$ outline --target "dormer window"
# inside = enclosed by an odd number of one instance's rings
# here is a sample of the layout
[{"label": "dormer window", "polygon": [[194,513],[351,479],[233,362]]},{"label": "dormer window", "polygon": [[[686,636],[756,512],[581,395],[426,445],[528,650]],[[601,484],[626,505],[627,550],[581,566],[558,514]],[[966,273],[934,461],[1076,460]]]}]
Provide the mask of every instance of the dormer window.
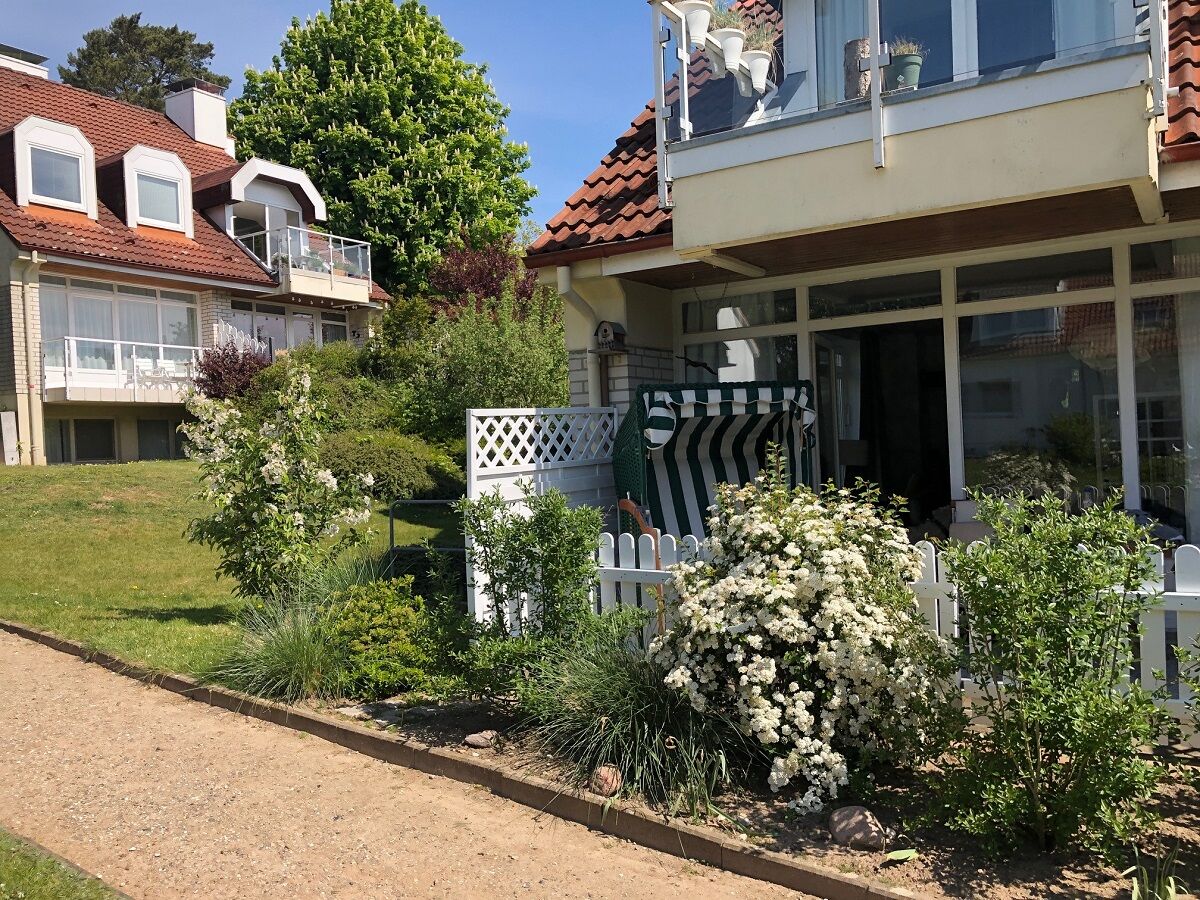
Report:
[{"label": "dormer window", "polygon": [[14,127],[14,145],[17,181],[17,201],[20,206],[43,205],[81,212],[93,219],[97,218],[95,159],[93,148],[77,127],[31,115]]},{"label": "dormer window", "polygon": [[181,223],[180,184],[178,181],[141,173],[137,173],[137,184],[139,221],[171,227],[178,227]]},{"label": "dormer window", "polygon": [[32,181],[31,198],[33,202],[59,203],[82,207],[83,195],[83,161],[80,156],[31,145],[29,149]]},{"label": "dormer window", "polygon": [[146,226],[183,232],[188,238],[193,236],[191,179],[189,170],[176,154],[137,144],[126,153],[123,159],[127,224],[131,227]]}]

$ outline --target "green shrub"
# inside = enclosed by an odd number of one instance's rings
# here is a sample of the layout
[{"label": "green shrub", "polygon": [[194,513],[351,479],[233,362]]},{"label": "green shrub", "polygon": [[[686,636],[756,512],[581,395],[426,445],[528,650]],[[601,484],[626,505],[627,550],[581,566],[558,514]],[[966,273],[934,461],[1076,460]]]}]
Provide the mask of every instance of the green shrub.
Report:
[{"label": "green shrub", "polygon": [[519,628],[522,633],[555,637],[571,633],[579,627],[581,619],[590,615],[589,597],[596,575],[595,552],[601,528],[601,511],[585,506],[571,508],[565,495],[554,489],[538,495],[527,482],[522,485],[527,514],[523,514],[496,491],[475,500],[461,500],[457,507],[463,517],[464,532],[471,540],[469,556],[475,571],[483,577],[494,606],[493,621],[504,634]]},{"label": "green shrub", "polygon": [[400,499],[456,499],[465,492],[465,477],[461,469],[447,453],[427,444],[419,438],[390,431],[375,430],[365,431],[356,430],[332,434],[326,438],[321,451],[322,463],[340,479],[358,472],[368,473],[374,476],[373,495],[384,502]]},{"label": "green shrub", "polygon": [[729,786],[745,782],[752,768],[765,773],[768,763],[766,752],[740,730],[732,720],[716,710],[697,712],[687,696],[664,683],[668,670],[611,638],[557,646],[533,662],[525,679],[518,682],[518,699],[536,738],[574,765],[574,781],[583,785],[597,766],[608,764],[620,769],[626,792],[639,794],[649,803],[667,807],[671,813],[705,814],[713,807],[713,798]]},{"label": "green shrub", "polygon": [[480,299],[478,303],[438,312],[430,323],[420,322],[413,304],[396,305],[386,313],[380,338],[371,352],[373,368],[400,377],[407,387],[411,430],[437,442],[462,438],[466,409],[565,405],[569,395],[561,300],[552,291],[540,290],[528,302],[518,302],[510,286],[500,298]]},{"label": "green shrub", "polygon": [[289,373],[300,366],[311,374],[313,399],[322,404],[326,411],[324,429],[327,434],[349,430],[404,429],[407,425],[409,400],[403,384],[372,377],[369,364],[362,352],[344,341],[319,348],[309,345],[294,349],[254,377],[249,390],[238,401],[238,408],[249,422],[257,424],[273,414],[271,398],[287,380]]},{"label": "green shrub", "polygon": [[309,603],[269,604],[249,608],[244,616],[239,640],[224,660],[205,675],[206,680],[215,681],[247,694],[290,703],[316,698],[335,698],[341,696],[345,686],[347,660],[338,642],[328,633],[322,608]]},{"label": "green shrub", "polygon": [[956,642],[964,664],[973,676],[979,697],[969,707],[978,727],[967,730],[934,782],[943,794],[948,822],[1001,851],[1030,838],[1042,850],[1085,849],[1107,853],[1126,845],[1154,821],[1148,803],[1168,769],[1159,758],[1142,754],[1171,731],[1169,717],[1139,685],[1126,683],[1133,660],[1130,628],[1156,600],[1139,592],[1152,573],[1149,534],[1121,509],[1117,498],[1073,516],[1055,498],[978,497],[979,519],[994,528],[994,537],[974,546],[953,545],[944,553],[948,579],[957,585],[970,632]]},{"label": "green shrub", "polygon": [[431,659],[427,649],[431,634],[423,599],[412,592],[412,577],[355,586],[330,598],[328,617],[328,635],[345,653],[347,688],[355,698],[367,700],[383,699],[403,691],[425,689],[431,682]]}]

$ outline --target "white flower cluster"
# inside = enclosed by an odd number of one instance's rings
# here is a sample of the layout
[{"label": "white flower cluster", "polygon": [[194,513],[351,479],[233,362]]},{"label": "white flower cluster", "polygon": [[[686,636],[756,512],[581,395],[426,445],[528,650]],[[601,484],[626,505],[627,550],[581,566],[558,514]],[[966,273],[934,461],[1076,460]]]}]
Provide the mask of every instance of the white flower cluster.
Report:
[{"label": "white flower cluster", "polygon": [[919,699],[932,688],[922,664],[905,656],[904,621],[917,613],[907,584],[919,574],[921,557],[893,516],[846,490],[827,489],[819,495],[805,488],[792,490],[770,470],[747,487],[721,486],[710,519],[710,533],[700,560],[677,565],[672,575],[679,602],[673,628],[651,646],[651,653],[670,670],[666,682],[687,694],[698,711],[715,705],[730,714],[775,756],[768,783],[775,792],[790,786],[797,794],[788,805],[803,811],[817,810],[847,782],[850,749],[876,750],[883,729],[903,729],[920,740]]},{"label": "white flower cluster", "polygon": [[[182,427],[189,441],[189,455],[199,462],[204,486],[201,496],[216,506],[212,515],[192,522],[189,531],[192,538],[222,550],[221,572],[235,576],[242,594],[268,598],[295,584],[299,575],[324,559],[365,539],[360,528],[370,521],[373,509],[370,474],[341,479],[319,465],[322,409],[311,397],[311,380],[306,370],[291,371],[279,395],[277,411],[256,429],[248,427],[232,401],[214,400],[193,391],[186,404],[194,419]],[[327,540],[345,530],[339,545],[330,546]]]}]

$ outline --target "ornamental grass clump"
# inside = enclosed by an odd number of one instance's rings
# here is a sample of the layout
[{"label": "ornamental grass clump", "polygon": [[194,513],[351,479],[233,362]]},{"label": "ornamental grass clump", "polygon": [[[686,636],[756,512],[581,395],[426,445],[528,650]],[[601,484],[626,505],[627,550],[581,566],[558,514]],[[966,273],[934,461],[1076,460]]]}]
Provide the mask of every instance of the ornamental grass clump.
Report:
[{"label": "ornamental grass clump", "polygon": [[694,709],[728,717],[772,755],[768,784],[776,792],[788,791],[790,808],[812,812],[837,795],[853,774],[868,774],[873,764],[886,760],[914,763],[937,755],[949,727],[952,660],[922,622],[908,583],[920,573],[920,560],[893,508],[880,508],[878,492],[860,485],[857,490],[790,488],[782,462],[775,457],[755,481],[743,487],[720,485],[711,513],[705,559],[676,566],[673,583],[679,598],[674,627],[652,645],[653,659],[667,671],[666,683],[687,694]]}]

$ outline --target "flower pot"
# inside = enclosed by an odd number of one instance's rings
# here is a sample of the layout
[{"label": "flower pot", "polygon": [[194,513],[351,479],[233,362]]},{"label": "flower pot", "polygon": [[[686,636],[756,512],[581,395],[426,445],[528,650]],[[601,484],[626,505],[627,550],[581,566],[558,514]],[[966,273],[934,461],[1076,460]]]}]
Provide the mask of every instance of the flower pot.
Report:
[{"label": "flower pot", "polygon": [[711,36],[720,44],[724,58],[725,71],[732,73],[738,71],[740,67],[746,35],[744,30],[737,28],[723,28],[711,32]]},{"label": "flower pot", "polygon": [[705,45],[714,8],[711,0],[682,0],[675,5],[685,17],[686,28],[690,43],[694,47],[701,48]]},{"label": "flower pot", "polygon": [[743,52],[743,59],[749,68],[753,89],[760,94],[765,93],[770,72],[773,56],[772,52],[761,50],[751,50]]},{"label": "flower pot", "polygon": [[915,88],[919,86],[920,73],[923,61],[923,56],[915,54],[893,56],[891,64],[885,68],[885,90],[892,91],[902,88]]}]

